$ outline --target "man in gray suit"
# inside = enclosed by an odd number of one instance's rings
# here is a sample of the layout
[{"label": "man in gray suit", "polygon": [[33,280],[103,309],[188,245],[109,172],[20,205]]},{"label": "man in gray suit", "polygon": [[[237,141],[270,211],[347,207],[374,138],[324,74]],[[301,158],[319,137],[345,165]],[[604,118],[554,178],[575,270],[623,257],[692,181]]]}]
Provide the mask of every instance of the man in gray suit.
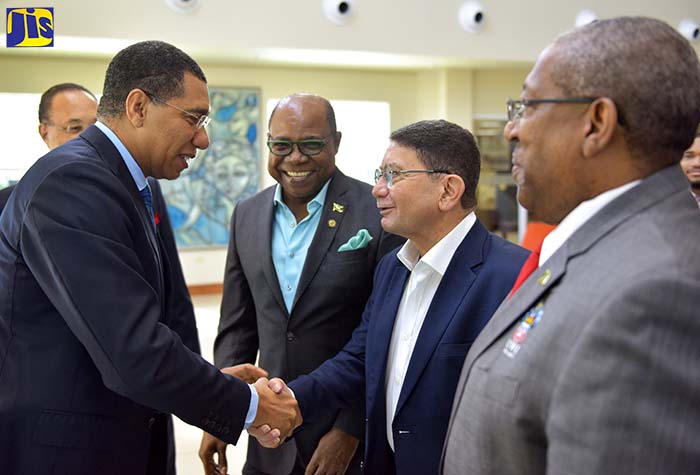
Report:
[{"label": "man in gray suit", "polygon": [[[259,364],[273,376],[289,380],[311,372],[343,347],[360,321],[363,309],[371,291],[375,266],[385,253],[401,244],[403,240],[382,230],[379,213],[369,185],[345,176],[334,165],[341,138],[331,104],[325,99],[311,94],[294,94],[279,101],[270,118],[268,138],[269,156],[268,171],[278,184],[238,204],[233,214],[219,330],[214,349],[216,366],[223,367],[245,362],[254,363],[259,349]],[[295,436],[295,440],[275,449],[265,449],[250,437],[244,473],[282,475],[310,473],[316,474],[359,473],[363,449],[359,444],[364,435],[364,406],[359,404],[347,410],[326,410],[323,415]],[[219,470],[226,466],[225,447],[205,435],[200,453],[205,470],[213,470],[213,453],[218,453]]]},{"label": "man in gray suit", "polygon": [[691,143],[700,118],[700,65],[691,44],[664,22],[645,18],[618,18],[599,21],[563,35],[543,51],[526,80],[520,100],[508,102],[509,121],[503,133],[514,145],[512,173],[518,185],[518,202],[556,228],[544,241],[537,270],[500,306],[468,353],[455,397],[443,458],[445,474],[697,474],[700,470],[700,258],[698,211],[678,162]]}]

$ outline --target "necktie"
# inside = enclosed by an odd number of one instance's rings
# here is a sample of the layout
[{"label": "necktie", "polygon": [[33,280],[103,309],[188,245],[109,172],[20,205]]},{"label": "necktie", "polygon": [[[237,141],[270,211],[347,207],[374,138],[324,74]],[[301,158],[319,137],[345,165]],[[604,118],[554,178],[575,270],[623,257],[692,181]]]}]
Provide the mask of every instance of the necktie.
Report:
[{"label": "necktie", "polygon": [[518,289],[524,282],[537,268],[539,264],[539,260],[542,244],[540,244],[535,251],[532,252],[521,268],[520,272],[507,298],[511,298]]},{"label": "necktie", "polygon": [[139,191],[140,194],[148,211],[151,221],[151,222],[155,228],[154,214],[152,204],[152,199],[150,187],[149,188],[148,183],[143,189]]}]

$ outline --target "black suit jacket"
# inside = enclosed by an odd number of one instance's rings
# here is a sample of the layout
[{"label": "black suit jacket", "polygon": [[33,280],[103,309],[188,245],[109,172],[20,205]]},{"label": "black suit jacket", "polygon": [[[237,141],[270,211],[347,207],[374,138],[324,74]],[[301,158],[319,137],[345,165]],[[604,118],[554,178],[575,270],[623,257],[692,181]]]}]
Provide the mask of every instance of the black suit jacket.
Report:
[{"label": "black suit jacket", "polygon": [[171,413],[231,443],[237,442],[250,401],[250,390],[244,383],[222,374],[182,344],[179,337],[168,328],[171,318],[165,311],[167,294],[157,237],[133,180],[115,146],[95,127],[89,128],[83,135],[43,156],[21,179],[0,218],[0,288],[5,289],[0,295],[0,473],[145,474],[154,416],[160,412]]},{"label": "black suit jacket", "polygon": [[[215,344],[215,362],[219,367],[248,362],[253,364],[260,349],[260,366],[269,371],[271,377],[280,377],[286,381],[310,372],[337,353],[349,339],[354,328],[359,324],[363,308],[370,294],[375,266],[384,254],[402,243],[403,239],[384,232],[380,224],[380,217],[369,185],[348,177],[336,170],[330,183],[318,227],[308,251],[290,315],[285,305],[271,256],[271,236],[274,216],[273,205],[275,186],[271,187],[240,203],[235,208],[231,223],[231,236],[227,260],[219,332]],[[335,426],[361,439],[364,435],[364,406],[357,405],[351,409],[343,411],[329,410],[294,438],[303,461],[308,462],[321,437]],[[248,464],[270,473],[290,473],[288,446],[275,450],[256,450],[257,442],[250,438]],[[338,252],[338,248],[364,227],[373,238],[365,248],[352,251]]]},{"label": "black suit jacket", "polygon": [[[186,284],[179,258],[167,207],[159,184],[156,179],[149,177],[148,182],[152,191],[154,213],[157,218],[157,228],[161,254],[164,270],[164,280],[166,292],[166,312],[169,317],[169,327],[177,333],[188,348],[197,354],[201,353],[193,306]],[[172,421],[168,419],[157,419],[164,427],[160,428],[167,433],[167,445],[161,447],[166,453],[155,453],[156,448],[150,451],[150,457],[159,460],[167,466],[166,473],[172,475],[176,473],[175,464],[175,439]],[[0,214],[4,208],[15,185],[0,190]]]},{"label": "black suit jacket", "polygon": [[[152,191],[154,213],[158,218],[157,228],[161,254],[165,275],[164,281],[167,295],[167,308],[166,312],[169,316],[169,327],[177,333],[188,348],[197,354],[201,354],[201,351],[193,306],[185,280],[180,261],[166,203],[159,184],[156,179],[149,177],[148,182]],[[0,190],[0,213],[1,213],[16,185],[12,185]]]},{"label": "black suit jacket", "polygon": [[2,209],[4,208],[6,204],[9,199],[10,195],[15,187],[15,185],[11,185],[3,189],[0,189],[0,213],[2,213]]}]

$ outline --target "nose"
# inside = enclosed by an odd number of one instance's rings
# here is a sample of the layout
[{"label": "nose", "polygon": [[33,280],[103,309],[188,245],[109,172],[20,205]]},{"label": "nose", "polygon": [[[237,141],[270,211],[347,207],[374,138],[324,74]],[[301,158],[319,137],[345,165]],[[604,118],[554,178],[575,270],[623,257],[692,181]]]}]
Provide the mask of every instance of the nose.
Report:
[{"label": "nose", "polygon": [[386,181],[383,176],[376,183],[372,189],[372,193],[373,197],[378,198],[387,196],[389,192]]},{"label": "nose", "polygon": [[506,140],[511,141],[515,139],[516,121],[509,120],[504,127],[503,134],[503,135]]},{"label": "nose", "polygon": [[208,148],[209,144],[209,138],[205,127],[200,127],[202,128],[197,129],[193,139],[193,143],[197,149],[204,149]]},{"label": "nose", "polygon": [[284,156],[285,160],[294,164],[302,163],[308,160],[307,156],[301,153],[300,149],[298,144],[293,144],[291,153],[285,157]]}]

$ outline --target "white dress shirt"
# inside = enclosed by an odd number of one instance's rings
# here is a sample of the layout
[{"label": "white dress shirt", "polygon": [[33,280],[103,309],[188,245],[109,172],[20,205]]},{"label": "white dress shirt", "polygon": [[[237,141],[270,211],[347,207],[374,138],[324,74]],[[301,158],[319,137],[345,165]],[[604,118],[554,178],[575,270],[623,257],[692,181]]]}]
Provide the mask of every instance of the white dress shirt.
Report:
[{"label": "white dress shirt", "polygon": [[544,238],[538,264],[540,266],[548,260],[565,242],[576,231],[599,211],[613,200],[641,182],[641,180],[636,180],[602,193],[591,199],[581,203],[575,208]]},{"label": "white dress shirt", "polygon": [[476,220],[474,213],[470,213],[422,257],[415,246],[409,239],[397,254],[398,259],[408,268],[411,273],[403,292],[402,298],[397,312],[388,355],[385,385],[386,389],[386,429],[389,444],[394,451],[392,423],[405,376],[418,336],[435,293],[454,254]]}]

